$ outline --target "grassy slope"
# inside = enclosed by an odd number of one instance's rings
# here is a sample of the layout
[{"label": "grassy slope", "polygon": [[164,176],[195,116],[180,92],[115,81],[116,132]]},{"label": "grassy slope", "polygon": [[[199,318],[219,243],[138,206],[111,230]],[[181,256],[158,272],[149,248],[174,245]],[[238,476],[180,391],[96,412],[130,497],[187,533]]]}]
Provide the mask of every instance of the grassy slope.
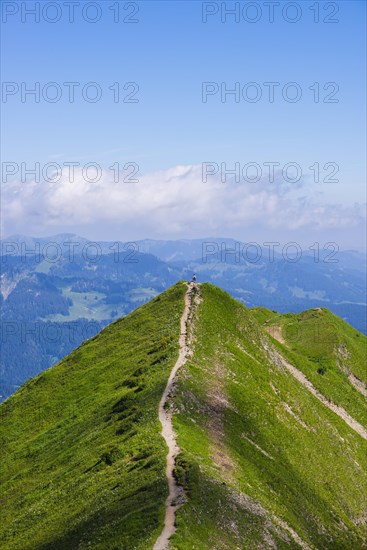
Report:
[{"label": "grassy slope", "polygon": [[273,327],[280,327],[285,344],[274,343],[286,358],[295,366],[301,370],[320,392],[335,403],[345,408],[347,412],[362,424],[367,426],[367,405],[365,397],[352,386],[347,374],[352,373],[367,386],[367,372],[366,365],[367,337],[357,331],[347,323],[326,309],[311,309],[299,314],[276,314],[260,308],[251,311],[258,320],[265,324],[271,332]]},{"label": "grassy slope", "polygon": [[[171,542],[180,550],[247,549],[267,547],[274,541],[280,548],[299,548],[297,544],[275,517],[282,519],[314,548],[358,549],[363,547],[362,519],[367,489],[366,470],[366,443],[337,416],[321,404],[286,372],[271,364],[263,348],[271,342],[308,375],[309,354],[329,353],[323,343],[317,346],[308,338],[304,349],[277,344],[260,326],[267,320],[278,324],[291,318],[263,310],[248,310],[214,286],[206,284],[202,286],[203,301],[197,308],[195,354],[180,372],[175,401],[178,410],[174,422],[182,452],[176,470],[177,477],[186,487],[188,501],[179,511],[177,519],[178,529]],[[179,320],[183,310],[184,285],[179,284],[122,320],[112,324],[98,336],[87,342],[58,365],[31,380],[1,406],[2,500],[0,549],[25,550],[79,548],[142,550],[150,549],[162,526],[167,488],[164,472],[166,451],[158,420],[158,403],[178,352]],[[358,338],[337,318],[341,338],[346,338],[354,373],[358,376],[361,348]],[[333,378],[335,396],[341,395],[349,382],[345,375]],[[352,411],[364,416],[357,400]],[[329,365],[321,381],[334,368]]]},{"label": "grassy slope", "polygon": [[[313,548],[364,548],[366,533],[360,524],[365,515],[367,487],[366,468],[366,442],[331,411],[325,407],[288,373],[271,364],[263,351],[262,343],[270,342],[270,338],[259,326],[250,312],[223,292],[207,283],[202,288],[203,301],[197,309],[195,354],[181,372],[176,400],[180,412],[173,419],[182,451],[177,476],[185,483],[189,498],[188,503],[178,511],[178,529],[172,540],[174,547],[181,550],[249,548],[267,547],[271,536],[281,549],[299,547],[290,537],[287,542],[284,529],[276,529],[276,519],[268,522],[251,505],[241,506],[241,492],[246,494],[266,508],[269,518],[275,515],[285,521]],[[346,385],[346,379],[336,378],[338,394]]]},{"label": "grassy slope", "polygon": [[0,548],[10,550],[84,548],[103,549],[148,549],[160,532],[164,514],[164,502],[167,491],[165,479],[165,445],[161,436],[157,412],[159,401],[178,352],[179,321],[184,307],[183,297],[186,287],[179,283],[151,302],[123,319],[112,324],[99,335],[85,343],[62,362],[28,382],[1,406],[1,523]]}]

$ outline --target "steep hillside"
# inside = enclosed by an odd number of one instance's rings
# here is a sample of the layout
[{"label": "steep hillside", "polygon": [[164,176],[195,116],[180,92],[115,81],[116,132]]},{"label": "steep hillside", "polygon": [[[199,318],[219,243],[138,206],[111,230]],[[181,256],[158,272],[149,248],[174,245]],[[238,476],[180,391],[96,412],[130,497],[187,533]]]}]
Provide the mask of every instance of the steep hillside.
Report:
[{"label": "steep hillside", "polygon": [[[178,511],[177,531],[172,540],[179,549],[200,548],[256,548],[260,547],[361,548],[366,544],[366,441],[337,414],[328,408],[293,376],[280,360],[281,352],[256,319],[256,313],[246,309],[217,288],[210,285],[201,285],[201,303],[196,312],[194,355],[180,372],[176,398],[178,412],[174,418],[181,454],[180,478],[184,479],[188,495],[188,503]],[[359,363],[367,339],[338,319],[338,326],[350,345],[350,363]],[[344,405],[346,400],[342,390],[359,398],[358,392],[344,374],[333,380],[336,405]],[[359,399],[351,411],[358,411],[360,420],[366,417],[366,403]],[[315,347],[323,344],[310,340],[309,354],[316,353]],[[299,355],[297,365],[307,371],[308,361],[302,363]]]},{"label": "steep hillside", "polygon": [[367,426],[367,417],[365,403],[367,395],[367,351],[366,338],[352,327],[328,310],[323,308],[315,308],[299,314],[291,314],[281,315],[257,307],[252,312],[259,321],[259,312],[268,312],[263,320],[263,328],[275,339],[282,354],[303,372],[312,383],[329,399],[347,409],[350,414]]},{"label": "steep hillside", "polygon": [[[1,405],[2,492],[0,549],[151,549],[161,533],[170,508],[164,508],[169,489],[165,475],[167,448],[160,431],[163,412],[158,409],[160,401],[176,433],[173,447],[177,453],[174,475],[182,496],[175,513],[176,530],[170,540],[173,549],[190,550],[277,548],[358,549],[366,548],[367,445],[364,360],[366,337],[326,310],[310,310],[298,315],[282,315],[260,308],[249,310],[212,284],[195,285],[189,295],[185,283],[179,283],[123,319],[112,324],[57,365],[22,386],[19,391]],[[179,367],[173,385],[166,384],[174,366]],[[187,322],[183,326],[184,295],[189,308]]]},{"label": "steep hillside", "polygon": [[166,496],[165,469],[165,443],[161,436],[157,410],[168,376],[176,358],[185,287],[177,285],[125,318],[110,325],[98,336],[87,342],[57,365],[24,384],[20,390],[1,405],[1,528],[0,548],[12,549],[133,548],[146,549],[153,545],[164,516],[164,501]]}]

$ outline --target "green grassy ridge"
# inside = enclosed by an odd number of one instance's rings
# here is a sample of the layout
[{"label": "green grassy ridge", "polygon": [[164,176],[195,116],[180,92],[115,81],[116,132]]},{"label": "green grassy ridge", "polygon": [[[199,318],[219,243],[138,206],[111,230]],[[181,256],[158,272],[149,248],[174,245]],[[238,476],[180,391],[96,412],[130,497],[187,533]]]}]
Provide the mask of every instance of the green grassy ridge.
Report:
[{"label": "green grassy ridge", "polygon": [[[266,528],[264,519],[239,507],[235,513],[227,495],[229,486],[238,493],[244,493],[263,506],[270,518],[274,515],[284,520],[313,548],[363,548],[366,541],[366,532],[354,522],[364,515],[367,488],[366,465],[367,443],[331,411],[325,407],[288,373],[272,365],[263,350],[263,342],[271,339],[257,323],[252,312],[212,285],[202,284],[201,289],[203,301],[197,310],[195,351],[193,357],[180,372],[176,399],[179,412],[173,419],[186,470],[184,477],[189,496],[188,503],[178,511],[176,534],[172,538],[173,546],[181,550],[197,548],[210,550],[214,542],[217,549],[244,548],[257,548],[259,543],[266,545]],[[234,466],[228,476],[213,458],[213,446],[218,436],[210,431],[211,417],[219,415],[222,433],[221,449]],[[273,521],[270,534],[280,547],[295,548],[299,545],[290,538],[287,542],[284,530],[276,531]],[[222,378],[219,385],[217,379],[214,385],[221,397],[229,402],[229,406],[214,402],[208,397],[213,391],[213,382],[218,376]],[[249,525],[256,525],[256,538]],[[293,415],[286,410],[285,404],[292,410]],[[216,507],[210,494],[215,494]],[[247,352],[240,351],[238,344]]]},{"label": "green grassy ridge", "polygon": [[179,324],[184,305],[183,296],[187,286],[179,283],[123,319],[111,324],[97,336],[86,342],[60,363],[31,380],[1,405],[1,523],[0,548],[12,550],[83,548],[111,549],[132,548],[144,550],[152,546],[160,531],[164,516],[164,502],[168,492],[165,476],[166,449],[157,413],[159,401],[178,353]]},{"label": "green grassy ridge", "polygon": [[285,358],[305,374],[317,389],[328,399],[341,406],[353,417],[363,425],[367,425],[367,403],[365,398],[352,384],[348,378],[348,373],[352,373],[367,386],[367,337],[357,331],[347,323],[325,308],[307,310],[299,314],[281,314],[273,313],[265,315],[263,311],[251,311],[257,319],[261,319],[263,326],[270,327],[280,327],[286,344],[275,341],[274,345],[279,349]]},{"label": "green grassy ridge", "polygon": [[[262,326],[265,321],[277,323],[293,319],[261,308],[250,310],[213,285],[203,283],[200,290],[203,299],[194,313],[194,354],[180,370],[174,400],[177,411],[173,419],[181,450],[175,470],[176,478],[185,486],[187,501],[177,513],[177,529],[171,545],[178,550],[218,550],[268,548],[273,542],[279,549],[300,547],[274,517],[281,518],[313,548],[360,549],[366,544],[366,533],[355,520],[363,518],[366,502],[366,442],[331,411],[324,406],[287,372],[273,365],[264,349],[264,344],[276,346],[282,355],[293,354],[299,369],[306,373],[311,358],[302,356],[301,348],[290,349],[275,342]],[[165,475],[166,448],[158,419],[158,404],[177,356],[185,284],[181,282],[121,320],[112,323],[97,336],[87,341],[59,364],[29,381],[0,406],[1,475],[0,550],[60,550],[69,549],[145,550],[152,547],[163,526],[165,499],[168,491]],[[357,376],[361,341],[336,317],[341,340],[355,338],[355,372]],[[312,356],[331,351],[322,345],[307,352]],[[345,376],[336,378],[339,392],[349,383]],[[356,401],[356,413],[363,415],[360,403]]]}]

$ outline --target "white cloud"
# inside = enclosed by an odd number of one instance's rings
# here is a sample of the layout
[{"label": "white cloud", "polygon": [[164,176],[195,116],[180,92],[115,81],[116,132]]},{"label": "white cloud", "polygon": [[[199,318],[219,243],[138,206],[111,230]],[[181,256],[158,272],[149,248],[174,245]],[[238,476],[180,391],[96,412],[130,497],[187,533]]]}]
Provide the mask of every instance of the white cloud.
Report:
[{"label": "white cloud", "polygon": [[365,210],[361,204],[350,207],[334,204],[321,204],[320,194],[304,183],[291,184],[283,182],[277,173],[274,184],[264,178],[256,183],[236,182],[232,179],[223,184],[219,176],[211,176],[203,183],[201,165],[179,166],[158,172],[139,176],[139,182],[123,181],[114,183],[112,170],[103,171],[100,182],[88,182],[80,170],[75,170],[75,179],[72,183],[66,170],[58,183],[10,182],[3,186],[2,200],[4,233],[49,234],[62,230],[98,235],[98,230],[105,237],[113,239],[116,230],[138,237],[199,237],[211,235],[237,235],[248,230],[271,234],[275,231],[283,232],[334,231],[340,228],[358,229],[364,226]]}]

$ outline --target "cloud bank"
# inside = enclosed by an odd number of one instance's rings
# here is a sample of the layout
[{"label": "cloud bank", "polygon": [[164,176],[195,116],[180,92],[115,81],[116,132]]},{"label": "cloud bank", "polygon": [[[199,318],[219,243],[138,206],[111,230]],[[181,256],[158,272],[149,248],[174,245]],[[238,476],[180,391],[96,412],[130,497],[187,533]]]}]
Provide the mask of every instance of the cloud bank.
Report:
[{"label": "cloud bank", "polygon": [[99,181],[88,180],[81,170],[75,170],[73,181],[68,172],[63,173],[57,182],[11,181],[2,184],[2,236],[18,233],[41,236],[59,232],[76,232],[95,238],[167,238],[198,237],[217,235],[258,238],[298,238],[321,235],[327,240],[343,235],[350,246],[362,246],[366,216],[365,205],[347,206],[323,202],[322,188],[303,181],[288,183],[283,181],[281,174],[276,173],[273,183],[265,176],[256,182],[237,182],[232,177],[223,182],[219,173],[203,179],[203,165],[185,165],[149,174],[132,176],[127,171],[119,173],[119,182],[114,181],[114,173],[110,170],[103,170]]}]

